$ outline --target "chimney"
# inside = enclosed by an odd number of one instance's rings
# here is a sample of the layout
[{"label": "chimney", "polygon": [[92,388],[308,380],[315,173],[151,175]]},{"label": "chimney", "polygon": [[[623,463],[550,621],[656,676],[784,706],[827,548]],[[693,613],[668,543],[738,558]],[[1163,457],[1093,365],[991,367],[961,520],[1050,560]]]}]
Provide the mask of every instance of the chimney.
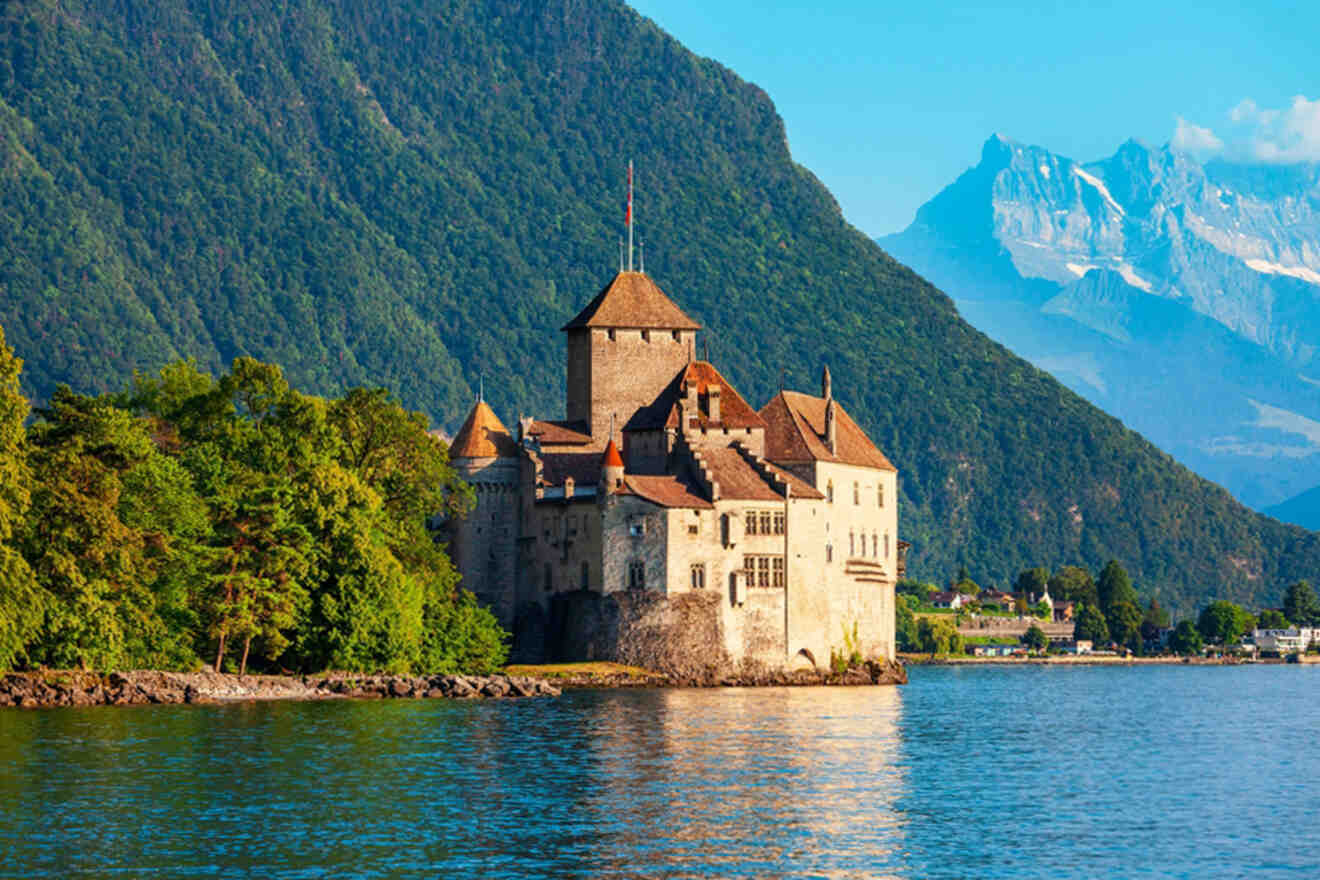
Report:
[{"label": "chimney", "polygon": [[684,382],[684,400],[682,408],[682,418],[684,430],[695,429],[699,418],[698,390],[695,380],[687,378]]},{"label": "chimney", "polygon": [[[837,421],[835,400],[827,395],[825,414],[825,435],[826,443],[831,453],[837,455]],[[828,371],[826,377],[826,388],[828,391]]]},{"label": "chimney", "polygon": [[832,400],[832,386],[830,370],[826,364],[823,369],[822,380],[822,397],[827,401]]},{"label": "chimney", "polygon": [[709,420],[713,423],[721,423],[721,391],[720,386],[713,384],[708,387],[708,412]]}]

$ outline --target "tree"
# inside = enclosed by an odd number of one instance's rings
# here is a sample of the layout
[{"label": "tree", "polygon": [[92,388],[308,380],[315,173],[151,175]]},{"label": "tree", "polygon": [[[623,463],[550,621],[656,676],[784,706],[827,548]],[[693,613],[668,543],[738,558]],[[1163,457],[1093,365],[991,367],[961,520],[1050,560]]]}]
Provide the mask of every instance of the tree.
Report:
[{"label": "tree", "polygon": [[1084,603],[1099,607],[1100,603],[1093,577],[1089,571],[1079,566],[1067,565],[1062,567],[1051,576],[1048,584],[1051,595],[1055,601],[1071,601],[1079,605]]},{"label": "tree", "polygon": [[1219,600],[1209,604],[1202,610],[1196,625],[1203,639],[1208,643],[1227,647],[1240,639],[1250,622],[1250,615],[1242,608],[1234,603],[1224,600]]},{"label": "tree", "polygon": [[1202,637],[1196,625],[1189,620],[1182,620],[1170,635],[1168,644],[1170,650],[1179,655],[1186,656],[1193,656],[1201,654],[1203,647]]},{"label": "tree", "polygon": [[1042,567],[1036,567],[1021,571],[1017,577],[1013,586],[1014,591],[1026,597],[1039,597],[1048,589],[1050,580],[1050,574],[1048,570]]},{"label": "tree", "polygon": [[1049,640],[1043,630],[1038,626],[1033,624],[1027,630],[1022,639],[1022,643],[1030,650],[1039,652],[1047,649],[1049,644]]},{"label": "tree", "polygon": [[1290,627],[1290,623],[1281,611],[1274,609],[1263,609],[1258,616],[1258,627],[1262,629],[1286,629]]},{"label": "tree", "polygon": [[1089,604],[1081,604],[1076,610],[1074,625],[1074,640],[1088,640],[1097,645],[1107,644],[1110,640],[1110,635],[1107,623],[1104,616],[1096,606]]},{"label": "tree", "polygon": [[1170,626],[1170,617],[1167,611],[1159,605],[1158,600],[1152,596],[1148,607],[1142,618],[1141,629],[1141,636],[1144,642],[1154,642],[1159,637],[1160,631]]},{"label": "tree", "polygon": [[1114,604],[1106,618],[1111,640],[1134,651],[1140,651],[1142,644],[1141,637],[1142,613],[1134,602],[1124,600]]},{"label": "tree", "polygon": [[1301,580],[1288,587],[1285,595],[1283,613],[1295,626],[1313,626],[1320,625],[1320,601],[1308,580]]},{"label": "tree", "polygon": [[923,652],[933,654],[952,654],[961,652],[963,648],[963,639],[953,624],[943,619],[931,618],[923,618],[918,622],[917,633],[918,645]]},{"label": "tree", "polygon": [[896,648],[901,651],[913,651],[918,649],[918,637],[916,620],[911,608],[911,598],[907,595],[900,593],[895,596],[895,626]]},{"label": "tree", "polygon": [[896,587],[896,593],[912,596],[917,603],[925,603],[929,601],[931,595],[939,591],[938,587],[934,584],[923,582],[908,578],[898,580]]},{"label": "tree", "polygon": [[10,668],[25,656],[25,647],[33,637],[43,615],[44,597],[26,560],[13,545],[15,534],[22,531],[31,501],[31,471],[27,460],[24,424],[30,407],[21,393],[19,383],[22,363],[5,343],[3,329],[0,327],[0,671]]}]

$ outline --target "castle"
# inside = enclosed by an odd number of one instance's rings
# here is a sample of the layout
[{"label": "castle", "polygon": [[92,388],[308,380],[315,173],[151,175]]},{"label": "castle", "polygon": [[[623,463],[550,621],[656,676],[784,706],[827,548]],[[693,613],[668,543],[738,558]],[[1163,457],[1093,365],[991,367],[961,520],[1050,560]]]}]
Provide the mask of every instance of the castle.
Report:
[{"label": "castle", "polygon": [[467,517],[450,525],[450,550],[464,583],[514,635],[514,657],[525,661],[608,659],[672,669],[723,668],[750,663],[766,668],[824,667],[835,652],[894,658],[894,590],[906,547],[897,540],[897,471],[836,400],[826,367],[819,396],[784,390],[756,411],[711,363],[695,358],[697,325],[644,272],[622,271],[567,325],[566,416],[563,420],[520,419],[516,438],[479,398],[451,444],[451,464],[476,490],[477,504]]}]

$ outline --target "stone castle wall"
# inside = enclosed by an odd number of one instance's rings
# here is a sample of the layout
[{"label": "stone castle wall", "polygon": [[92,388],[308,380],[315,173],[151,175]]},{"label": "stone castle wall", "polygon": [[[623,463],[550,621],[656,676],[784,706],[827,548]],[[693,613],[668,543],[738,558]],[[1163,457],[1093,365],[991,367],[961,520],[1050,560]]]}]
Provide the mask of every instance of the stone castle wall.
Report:
[{"label": "stone castle wall", "polygon": [[612,413],[615,417],[615,428],[620,431],[636,411],[651,404],[692,358],[696,333],[689,331],[606,329],[574,329],[568,333],[566,386],[567,418],[590,423],[592,438],[604,438],[609,431]]}]

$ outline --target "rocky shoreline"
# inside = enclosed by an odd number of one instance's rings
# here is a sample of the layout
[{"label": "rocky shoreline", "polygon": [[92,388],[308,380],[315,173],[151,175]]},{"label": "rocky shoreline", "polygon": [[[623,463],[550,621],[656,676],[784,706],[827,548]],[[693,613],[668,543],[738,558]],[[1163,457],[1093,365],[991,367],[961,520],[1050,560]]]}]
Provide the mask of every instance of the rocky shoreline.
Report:
[{"label": "rocky shoreline", "polygon": [[235,702],[262,700],[280,700],[414,698],[522,698],[560,695],[561,689],[543,680],[522,676],[499,674],[480,676],[458,675],[411,676],[334,673],[314,676],[236,675],[211,672],[180,673],[145,670],[104,674],[76,671],[48,671],[32,673],[12,673],[0,676],[0,707],[38,708],[60,706],[128,705]]},{"label": "rocky shoreline", "polygon": [[567,689],[604,688],[702,688],[727,687],[836,686],[897,685],[908,683],[908,676],[903,664],[893,661],[869,661],[840,673],[818,670],[774,670],[746,669],[733,673],[713,671],[684,674],[655,672],[627,667],[613,669],[574,671],[571,663],[567,672],[557,672],[554,667],[530,667],[556,686]]}]

